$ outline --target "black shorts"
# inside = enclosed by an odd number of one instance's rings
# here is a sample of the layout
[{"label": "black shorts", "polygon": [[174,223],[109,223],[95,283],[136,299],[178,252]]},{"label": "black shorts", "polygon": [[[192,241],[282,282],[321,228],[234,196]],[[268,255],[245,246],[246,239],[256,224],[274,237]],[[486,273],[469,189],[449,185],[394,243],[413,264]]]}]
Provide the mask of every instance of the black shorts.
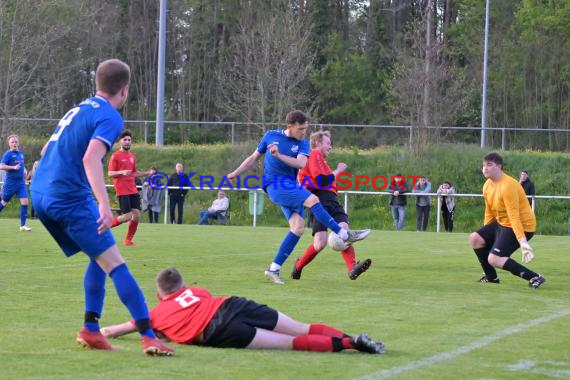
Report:
[{"label": "black shorts", "polygon": [[[326,211],[332,216],[334,220],[338,223],[344,222],[348,224],[348,216],[343,208],[338,201],[338,197],[336,193],[330,191],[324,190],[317,190],[313,192],[319,199]],[[318,220],[312,213],[311,215],[312,229],[312,233],[313,237],[317,232],[327,231],[327,227],[320,222]]]},{"label": "black shorts", "polygon": [[[486,246],[492,254],[502,257],[510,257],[520,246],[512,228],[501,226],[495,221],[486,225],[477,231],[476,232],[485,240]],[[525,235],[528,241],[533,237],[534,233],[532,232],[525,232]]]},{"label": "black shorts", "polygon": [[140,196],[137,192],[136,194],[132,194],[128,195],[118,196],[119,203],[120,209],[122,214],[125,214],[131,211],[131,209],[136,209],[140,210],[141,208],[141,203]]},{"label": "black shorts", "polygon": [[256,328],[260,328],[268,330],[273,330],[277,324],[278,314],[276,310],[241,297],[229,297],[221,306],[214,315],[212,319],[203,331],[203,339],[200,345],[213,347],[244,348],[248,346],[254,338],[256,333]]}]

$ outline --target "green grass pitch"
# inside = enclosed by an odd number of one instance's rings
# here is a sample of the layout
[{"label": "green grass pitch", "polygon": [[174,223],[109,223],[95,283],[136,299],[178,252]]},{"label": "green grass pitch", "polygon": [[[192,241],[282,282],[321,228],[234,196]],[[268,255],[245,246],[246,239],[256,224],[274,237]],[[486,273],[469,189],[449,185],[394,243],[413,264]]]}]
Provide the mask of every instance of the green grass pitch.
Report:
[{"label": "green grass pitch", "polygon": [[[289,275],[293,259],[302,253],[311,240],[308,230],[282,271],[286,286],[278,286],[264,280],[263,270],[270,263],[287,229],[219,226],[164,225],[141,224],[135,239],[140,247],[119,247],[152,307],[155,303],[154,277],[159,270],[174,265],[182,271],[187,283],[205,287],[217,295],[240,295],[271,306],[301,321],[326,323],[354,334],[365,332],[386,342],[386,355],[371,355],[347,352],[333,354],[284,351],[262,351],[175,346],[178,354],[172,358],[149,358],[142,354],[138,336],[131,335],[113,341],[122,351],[112,353],[83,350],[75,344],[75,336],[83,321],[83,275],[87,260],[82,254],[66,259],[44,228],[36,221],[30,221],[32,233],[19,233],[16,219],[1,219],[0,227],[0,379],[147,379],[167,378],[224,379],[349,379],[359,378],[432,379],[535,379],[570,378],[570,289],[568,237],[538,236],[531,241],[537,257],[528,267],[547,276],[547,283],[539,290],[529,289],[525,281],[501,271],[501,285],[475,283],[482,273],[473,252],[468,248],[468,234],[460,234],[374,231],[368,239],[354,245],[359,258],[373,258],[372,268],[356,281],[349,281],[340,253],[326,249],[304,271],[301,281],[290,280]],[[116,295],[112,282],[108,281],[102,325],[125,322],[130,317]],[[121,242],[127,230],[125,224],[112,231]],[[513,257],[520,261],[520,250]]]}]

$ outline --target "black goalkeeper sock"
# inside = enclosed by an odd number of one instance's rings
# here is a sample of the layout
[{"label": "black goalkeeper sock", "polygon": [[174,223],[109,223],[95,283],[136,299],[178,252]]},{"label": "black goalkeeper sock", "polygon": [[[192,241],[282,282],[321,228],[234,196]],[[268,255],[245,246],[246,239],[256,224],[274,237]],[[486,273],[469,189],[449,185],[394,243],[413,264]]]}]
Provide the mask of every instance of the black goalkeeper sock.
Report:
[{"label": "black goalkeeper sock", "polygon": [[532,271],[510,258],[509,257],[503,266],[503,269],[509,271],[514,275],[522,278],[526,280],[530,280],[534,277],[538,276],[538,274]]},{"label": "black goalkeeper sock", "polygon": [[498,277],[497,273],[494,267],[488,262],[489,250],[486,248],[477,248],[479,249],[474,249],[474,251],[484,271],[484,272],[488,279],[494,279]]}]

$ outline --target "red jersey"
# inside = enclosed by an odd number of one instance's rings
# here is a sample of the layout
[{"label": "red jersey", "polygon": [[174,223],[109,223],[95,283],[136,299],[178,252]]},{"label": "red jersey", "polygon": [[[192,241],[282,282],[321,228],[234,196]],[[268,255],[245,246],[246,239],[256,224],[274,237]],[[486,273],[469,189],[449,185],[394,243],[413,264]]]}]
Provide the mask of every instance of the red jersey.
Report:
[{"label": "red jersey", "polygon": [[228,297],[213,297],[209,291],[203,288],[191,287],[185,287],[160,301],[160,303],[150,311],[150,317],[153,329],[158,331],[164,335],[171,341],[181,344],[191,344],[196,337],[202,333],[209,323],[218,309]]},{"label": "red jersey", "polygon": [[[130,170],[131,173],[136,172],[136,158],[133,152],[126,152],[119,150],[112,154],[109,161],[108,170],[111,171]],[[133,175],[125,176],[121,175],[113,178],[114,187],[117,196],[129,195],[138,193]]]},{"label": "red jersey", "polygon": [[338,190],[336,186],[336,182],[334,179],[331,187],[329,183],[326,187],[318,177],[320,175],[329,176],[334,175],[332,169],[331,169],[321,151],[317,149],[313,149],[310,154],[307,162],[304,168],[299,171],[299,181],[301,185],[310,191],[314,191],[316,189],[327,190],[335,193],[336,194]]}]

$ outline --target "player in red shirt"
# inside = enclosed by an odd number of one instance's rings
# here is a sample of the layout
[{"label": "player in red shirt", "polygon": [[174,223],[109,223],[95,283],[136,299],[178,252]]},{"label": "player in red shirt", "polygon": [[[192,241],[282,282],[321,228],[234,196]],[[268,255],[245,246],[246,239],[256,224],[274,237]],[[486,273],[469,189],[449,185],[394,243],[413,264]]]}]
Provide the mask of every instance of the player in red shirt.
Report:
[{"label": "player in red shirt", "polygon": [[[205,289],[185,286],[181,273],[176,268],[168,268],[159,273],[156,280],[160,303],[150,312],[152,326],[155,331],[172,341],[181,344],[192,344],[213,347],[268,349],[286,349],[321,352],[336,352],[346,349],[353,349],[363,352],[380,354],[384,352],[383,342],[371,340],[366,333],[355,337],[347,335],[342,331],[323,324],[307,324],[299,322],[265,305],[261,305],[241,297],[214,297]],[[132,321],[103,328],[102,333],[107,337],[116,337],[137,331]]]},{"label": "player in red shirt", "polygon": [[115,191],[120,204],[121,215],[113,218],[111,227],[113,228],[125,222],[129,221],[128,231],[124,243],[127,246],[137,246],[132,240],[136,232],[140,217],[141,203],[139,193],[135,183],[135,177],[147,176],[151,172],[138,172],[136,166],[136,155],[130,151],[132,142],[132,134],[130,130],[124,130],[119,137],[121,148],[111,155],[108,166],[108,174],[113,180]]},{"label": "player in red shirt", "polygon": [[[346,170],[347,165],[341,162],[333,172],[326,160],[332,148],[331,136],[329,131],[318,131],[310,135],[311,151],[306,165],[299,173],[299,183],[317,196],[325,209],[342,228],[348,229],[348,217],[345,211],[338,201],[337,190],[335,176]],[[311,262],[327,245],[327,228],[311,215],[314,240],[308,247],[303,256],[297,259],[294,264],[291,275],[292,279],[300,279],[303,268]],[[371,266],[371,258],[357,262],[354,248],[350,245],[341,252],[347,268],[349,279],[355,280]]]}]

